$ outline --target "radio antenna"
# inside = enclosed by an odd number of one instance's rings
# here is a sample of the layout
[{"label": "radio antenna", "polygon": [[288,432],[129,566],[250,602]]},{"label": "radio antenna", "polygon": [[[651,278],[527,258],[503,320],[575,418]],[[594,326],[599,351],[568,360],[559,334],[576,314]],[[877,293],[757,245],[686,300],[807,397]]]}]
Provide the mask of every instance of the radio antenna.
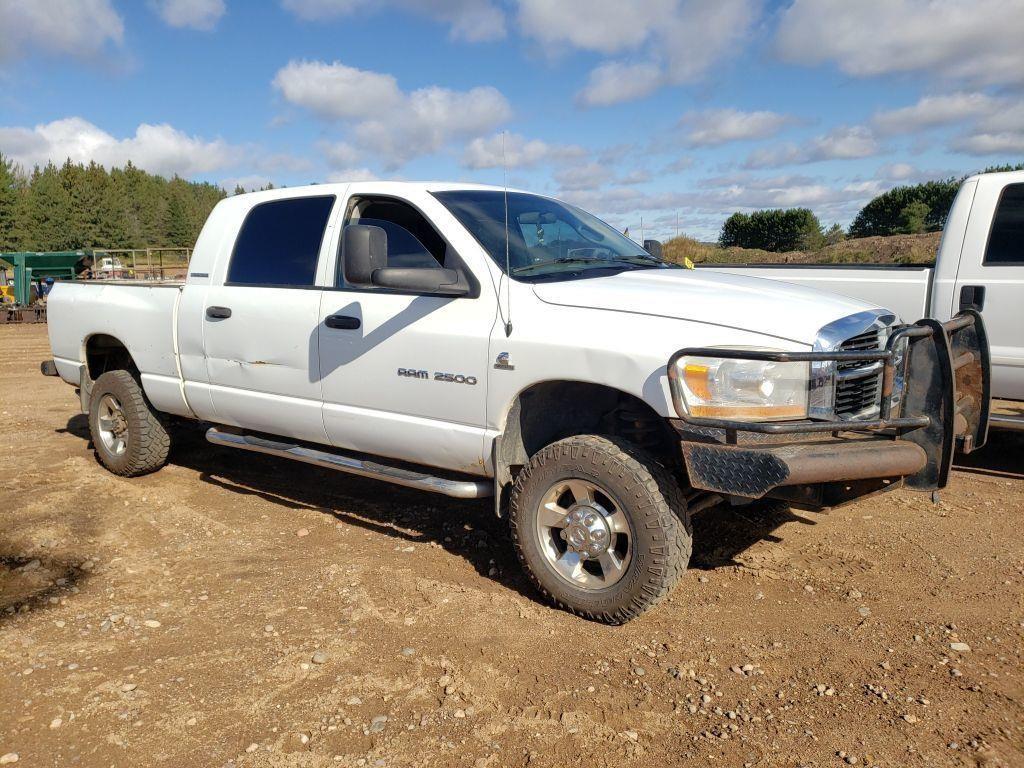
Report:
[{"label": "radio antenna", "polygon": [[505,320],[505,328],[506,338],[510,337],[513,329],[512,322],[511,299],[511,281],[510,258],[509,227],[508,198],[507,165],[505,150],[505,140],[506,132],[502,131],[502,157],[504,204],[505,248],[506,296],[506,308],[507,316]]}]

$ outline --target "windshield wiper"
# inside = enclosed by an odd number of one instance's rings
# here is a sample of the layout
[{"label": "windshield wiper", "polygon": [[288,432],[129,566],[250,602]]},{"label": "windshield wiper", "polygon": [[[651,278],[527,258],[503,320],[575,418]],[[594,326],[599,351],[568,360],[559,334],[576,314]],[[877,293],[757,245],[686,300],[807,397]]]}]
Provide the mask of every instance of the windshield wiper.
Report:
[{"label": "windshield wiper", "polygon": [[589,257],[566,257],[555,259],[522,266],[511,270],[512,274],[518,274],[544,267],[563,264],[598,263],[612,263],[605,259]]},{"label": "windshield wiper", "polygon": [[658,266],[670,268],[680,268],[681,265],[650,255],[638,255],[620,258],[616,260],[628,263],[653,266]]}]

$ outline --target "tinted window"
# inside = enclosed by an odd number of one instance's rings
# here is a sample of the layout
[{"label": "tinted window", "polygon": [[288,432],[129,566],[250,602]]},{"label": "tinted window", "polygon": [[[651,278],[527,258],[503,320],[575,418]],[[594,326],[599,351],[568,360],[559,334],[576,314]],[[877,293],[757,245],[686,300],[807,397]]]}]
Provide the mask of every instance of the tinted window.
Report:
[{"label": "tinted window", "polygon": [[[376,226],[384,230],[387,236],[387,263],[389,267],[418,268],[436,268],[444,265],[447,254],[447,244],[420,212],[411,205],[394,199],[365,197],[352,200],[346,223]],[[338,285],[345,285],[342,267],[343,253],[338,265]]]},{"label": "tinted window", "polygon": [[313,286],[321,242],[331,208],[335,200],[334,195],[296,198],[263,203],[253,208],[246,217],[238,236],[231,259],[227,279],[227,283],[251,285]]},{"label": "tinted window", "polygon": [[389,267],[424,268],[435,268],[440,266],[439,262],[417,238],[407,229],[391,221],[379,219],[362,217],[354,220],[350,223],[376,226],[384,229],[387,235],[387,262]]},{"label": "tinted window", "polygon": [[1013,184],[1006,186],[1001,195],[994,218],[984,258],[984,264],[1005,264],[1009,263],[1024,264],[1024,184]]}]

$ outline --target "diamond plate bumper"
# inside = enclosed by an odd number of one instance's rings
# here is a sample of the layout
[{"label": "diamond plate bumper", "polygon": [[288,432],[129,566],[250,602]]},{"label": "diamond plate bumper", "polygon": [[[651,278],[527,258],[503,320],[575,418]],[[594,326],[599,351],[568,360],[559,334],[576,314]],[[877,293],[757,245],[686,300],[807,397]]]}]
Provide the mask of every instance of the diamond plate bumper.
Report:
[{"label": "diamond plate bumper", "polygon": [[759,445],[726,445],[708,442],[682,441],[682,449],[690,482],[695,487],[713,492],[759,499],[779,487],[843,482],[881,478],[896,481],[918,472],[927,464],[928,456],[920,446],[907,440],[836,439],[809,444]]}]

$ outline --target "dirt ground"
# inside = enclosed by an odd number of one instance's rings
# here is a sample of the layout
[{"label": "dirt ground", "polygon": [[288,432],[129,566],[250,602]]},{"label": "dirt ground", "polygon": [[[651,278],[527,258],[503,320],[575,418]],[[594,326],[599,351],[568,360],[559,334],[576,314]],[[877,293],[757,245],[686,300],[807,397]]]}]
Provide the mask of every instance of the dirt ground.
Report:
[{"label": "dirt ground", "polygon": [[627,626],[615,628],[584,621],[541,604],[520,572],[503,525],[487,503],[459,502],[206,444],[199,431],[178,441],[167,468],[143,479],[125,480],[105,472],[94,460],[73,388],[37,372],[48,351],[44,325],[0,327],[0,754],[20,766],[595,766],[946,766],[1023,766],[1024,755],[1024,439],[1004,433],[957,471],[937,506],[927,496],[900,491],[820,515],[770,505],[706,511],[696,519],[695,560],[669,600]]}]

